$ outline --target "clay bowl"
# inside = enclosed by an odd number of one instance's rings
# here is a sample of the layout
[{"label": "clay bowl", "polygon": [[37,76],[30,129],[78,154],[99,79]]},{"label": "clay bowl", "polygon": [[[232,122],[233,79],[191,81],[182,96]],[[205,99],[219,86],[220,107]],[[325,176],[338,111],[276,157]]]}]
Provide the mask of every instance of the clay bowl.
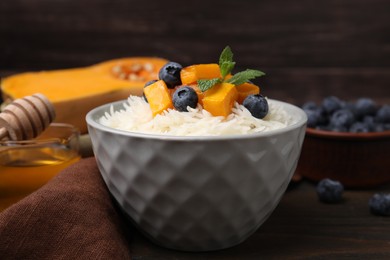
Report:
[{"label": "clay bowl", "polygon": [[296,173],[310,180],[317,182],[324,178],[329,178],[340,181],[346,188],[368,188],[373,187],[390,182],[390,131],[367,133],[352,133],[334,132],[307,128],[304,142]]}]

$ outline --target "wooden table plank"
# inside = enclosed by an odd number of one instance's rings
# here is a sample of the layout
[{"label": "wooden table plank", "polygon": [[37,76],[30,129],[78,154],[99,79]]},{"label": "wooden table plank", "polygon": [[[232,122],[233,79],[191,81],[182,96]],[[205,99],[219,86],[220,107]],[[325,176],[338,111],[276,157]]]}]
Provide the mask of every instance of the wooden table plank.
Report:
[{"label": "wooden table plank", "polygon": [[367,200],[376,192],[383,191],[389,191],[390,186],[386,186],[375,189],[365,190],[346,190],[343,202],[338,204],[325,204],[318,201],[314,184],[304,181],[297,186],[287,191],[277,208],[267,221],[247,240],[241,244],[229,249],[204,253],[189,253],[166,249],[155,245],[150,242],[136,230],[131,231],[133,235],[130,247],[134,258],[146,260],[171,259],[232,259],[295,259],[299,258],[312,259],[338,259],[342,258],[363,259],[385,259],[390,257],[390,219],[386,217],[375,216],[370,213]]}]

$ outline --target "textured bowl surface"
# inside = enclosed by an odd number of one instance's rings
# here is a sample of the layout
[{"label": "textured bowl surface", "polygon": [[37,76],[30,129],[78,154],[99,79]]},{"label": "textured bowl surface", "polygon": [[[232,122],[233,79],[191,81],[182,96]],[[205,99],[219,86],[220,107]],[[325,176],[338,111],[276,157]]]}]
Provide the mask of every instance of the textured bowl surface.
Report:
[{"label": "textured bowl surface", "polygon": [[114,109],[121,107],[122,101],[99,107],[89,112],[86,118],[98,166],[111,194],[132,222],[148,237],[157,244],[170,248],[187,251],[206,251],[222,249],[236,245],[250,236],[265,221],[275,208],[284,193],[297,165],[305,133],[306,115],[301,109],[283,102],[270,100],[281,104],[298,121],[292,125],[282,129],[258,134],[211,137],[181,137],[133,133],[109,128],[95,122],[114,105]]},{"label": "textured bowl surface", "polygon": [[375,186],[390,182],[390,176],[389,172],[390,166],[390,131],[371,133],[346,133],[326,131],[307,128],[305,140],[303,146],[300,160],[297,169],[296,173],[314,181],[318,181],[324,178],[330,178],[342,182],[346,187],[353,188],[366,188]]}]

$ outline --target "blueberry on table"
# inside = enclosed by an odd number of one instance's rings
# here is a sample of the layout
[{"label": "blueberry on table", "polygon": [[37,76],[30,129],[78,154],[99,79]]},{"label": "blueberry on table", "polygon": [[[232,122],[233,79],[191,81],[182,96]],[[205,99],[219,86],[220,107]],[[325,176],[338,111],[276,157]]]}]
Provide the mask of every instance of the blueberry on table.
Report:
[{"label": "blueberry on table", "polygon": [[269,108],[268,103],[265,97],[260,94],[253,94],[255,95],[250,95],[245,98],[242,104],[252,115],[253,116],[259,119],[261,119],[265,117],[268,113]]},{"label": "blueberry on table", "polygon": [[[146,82],[144,86],[144,88],[158,81],[159,80],[151,80],[147,82]],[[148,101],[144,93],[143,92],[143,97],[146,102],[148,102]]]},{"label": "blueberry on table", "polygon": [[182,65],[178,63],[174,62],[169,62],[166,64],[160,69],[159,74],[159,79],[164,81],[166,84],[168,88],[174,88],[174,87],[182,84],[181,81],[180,73],[182,69]]},{"label": "blueberry on table", "polygon": [[183,112],[188,112],[187,106],[188,107],[195,108],[197,105],[198,101],[198,97],[194,89],[190,87],[186,86],[178,88],[175,92],[174,92],[172,101],[174,106],[176,110]]},{"label": "blueberry on table", "polygon": [[390,216],[390,194],[380,193],[376,193],[370,198],[369,203],[369,207],[371,212],[376,215],[386,216]]},{"label": "blueberry on table", "polygon": [[316,190],[320,201],[328,203],[336,203],[341,201],[342,200],[342,196],[344,189],[343,185],[338,181],[329,179],[330,178],[328,178],[321,180],[317,185]]}]

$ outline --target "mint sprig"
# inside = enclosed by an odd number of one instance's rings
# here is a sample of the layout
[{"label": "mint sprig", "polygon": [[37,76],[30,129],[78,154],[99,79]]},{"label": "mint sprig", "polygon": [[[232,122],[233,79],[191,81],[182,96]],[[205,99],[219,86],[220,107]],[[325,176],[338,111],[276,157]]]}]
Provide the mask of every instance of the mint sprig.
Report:
[{"label": "mint sprig", "polygon": [[257,77],[260,77],[265,75],[265,73],[259,70],[247,69],[247,70],[240,72],[237,73],[227,80],[227,82],[233,84],[237,86]]},{"label": "mint sprig", "polygon": [[248,69],[244,71],[234,74],[230,79],[226,80],[226,76],[230,74],[234,68],[235,64],[236,64],[233,60],[233,53],[230,47],[226,46],[220,55],[219,60],[219,66],[222,78],[204,79],[199,79],[197,82],[199,87],[202,92],[204,92],[216,85],[225,82],[233,84],[236,86],[245,83],[254,78],[263,76],[266,74],[263,72],[258,70]]},{"label": "mint sprig", "polygon": [[201,79],[197,81],[199,89],[203,92],[204,92],[209,89],[213,87],[213,86],[217,84],[222,83],[222,80],[219,78],[214,78],[212,79]]}]

